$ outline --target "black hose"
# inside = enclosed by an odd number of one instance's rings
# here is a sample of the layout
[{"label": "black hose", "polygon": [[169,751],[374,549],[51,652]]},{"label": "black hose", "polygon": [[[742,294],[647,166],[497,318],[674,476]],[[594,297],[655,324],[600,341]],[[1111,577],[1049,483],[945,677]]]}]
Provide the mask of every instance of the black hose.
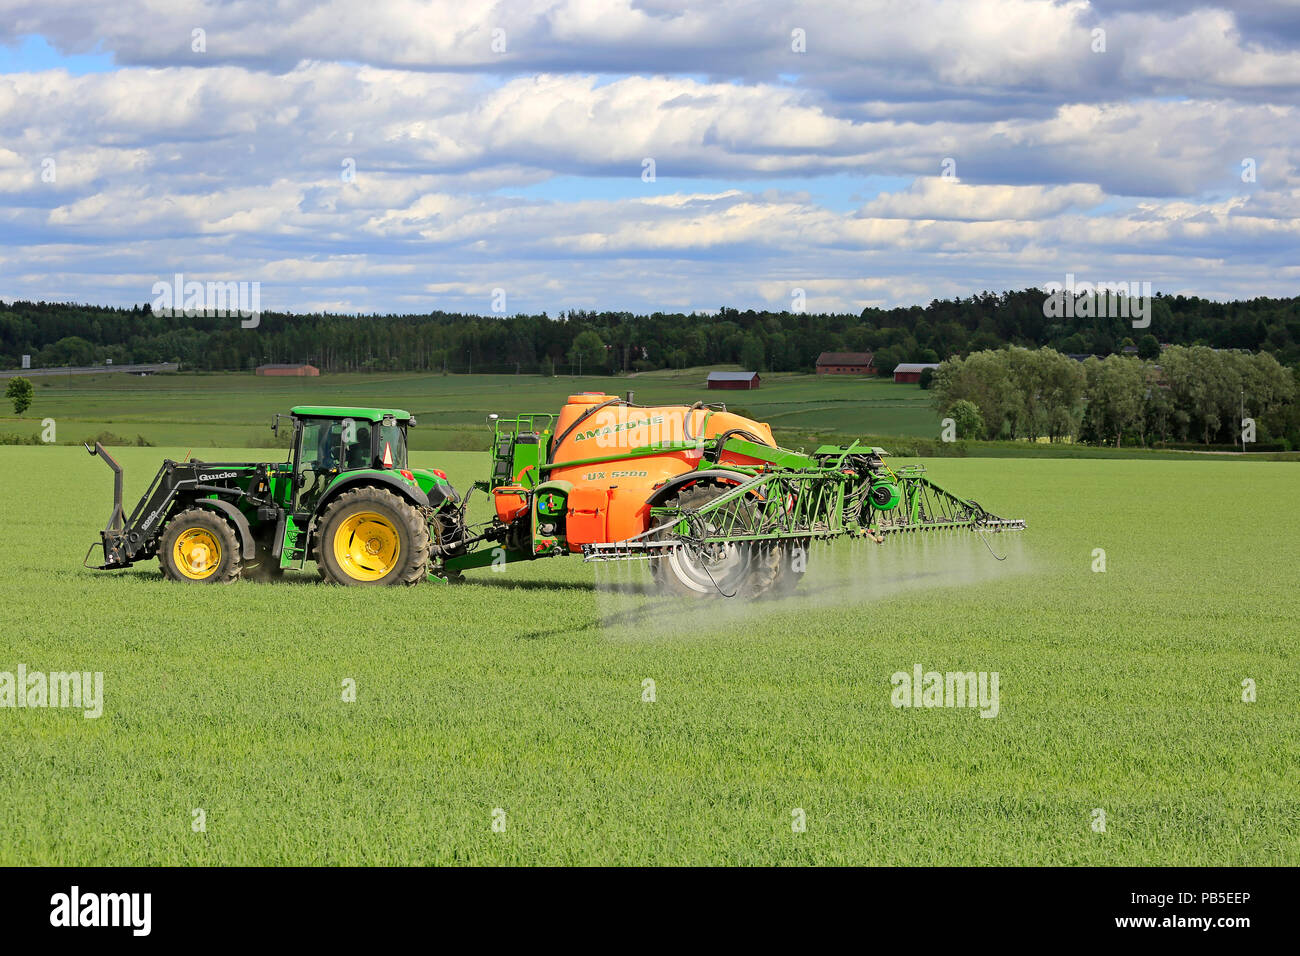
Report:
[{"label": "black hose", "polygon": [[738,428],[734,428],[726,431],[719,435],[709,456],[709,460],[717,463],[727,439],[734,434],[758,444],[770,447],[775,447],[768,442],[748,431]]},{"label": "black hose", "polygon": [[572,432],[587,419],[598,411],[613,404],[619,404],[622,400],[616,397],[590,408],[571,423],[560,436],[553,441],[547,455],[545,464],[549,465],[553,463],[553,457],[555,453]]}]

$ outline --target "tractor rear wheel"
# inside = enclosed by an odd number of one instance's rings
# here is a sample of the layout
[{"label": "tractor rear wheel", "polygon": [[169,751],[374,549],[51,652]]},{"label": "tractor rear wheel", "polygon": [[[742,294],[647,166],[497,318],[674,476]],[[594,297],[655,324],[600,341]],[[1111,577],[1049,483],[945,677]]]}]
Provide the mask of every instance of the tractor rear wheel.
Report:
[{"label": "tractor rear wheel", "polygon": [[[705,597],[712,596],[751,596],[750,580],[753,575],[755,548],[745,543],[700,546],[684,543],[652,562],[654,578],[662,593],[669,596]],[[682,511],[697,510],[728,490],[729,486],[710,484],[698,484],[679,493],[675,505]],[[725,507],[725,515],[719,511],[719,517],[742,519],[752,506],[742,500]]]},{"label": "tractor rear wheel", "polygon": [[164,576],[172,580],[189,583],[226,583],[239,578],[241,570],[241,555],[238,541],[233,529],[223,518],[207,508],[191,508],[175,515],[168,523],[158,548],[159,561]]},{"label": "tractor rear wheel", "polygon": [[379,487],[363,487],[342,493],[325,509],[315,544],[315,559],[324,580],[343,585],[370,585],[415,584],[426,578],[430,555],[430,541],[428,527],[419,511],[401,497]]}]

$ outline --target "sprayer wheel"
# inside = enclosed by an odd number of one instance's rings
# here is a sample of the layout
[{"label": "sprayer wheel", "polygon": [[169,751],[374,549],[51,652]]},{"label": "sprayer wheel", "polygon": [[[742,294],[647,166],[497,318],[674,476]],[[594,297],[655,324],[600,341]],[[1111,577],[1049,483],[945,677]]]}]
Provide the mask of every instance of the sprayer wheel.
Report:
[{"label": "sprayer wheel", "polygon": [[784,546],[782,568],[774,587],[778,594],[788,594],[794,591],[806,573],[810,554],[810,539],[802,539],[794,542],[789,542]]},{"label": "sprayer wheel", "polygon": [[755,598],[774,593],[785,563],[782,546],[778,544],[759,544],[750,546],[752,554],[750,573],[744,583],[744,596]]},{"label": "sprayer wheel", "polygon": [[783,597],[793,593],[800,583],[807,568],[807,541],[784,541],[780,544],[763,546],[754,561],[754,571],[750,573],[749,590],[753,596]]},{"label": "sprayer wheel", "polygon": [[[738,596],[752,597],[755,593],[750,585],[755,554],[755,548],[742,544],[724,546],[721,554],[711,557],[688,547],[676,548],[666,556],[653,561],[653,573],[656,583],[664,595],[685,597]],[[696,510],[725,492],[729,487],[710,483],[699,483],[679,493],[675,505],[683,511]],[[746,502],[738,502],[732,507],[739,509],[750,507]]]}]

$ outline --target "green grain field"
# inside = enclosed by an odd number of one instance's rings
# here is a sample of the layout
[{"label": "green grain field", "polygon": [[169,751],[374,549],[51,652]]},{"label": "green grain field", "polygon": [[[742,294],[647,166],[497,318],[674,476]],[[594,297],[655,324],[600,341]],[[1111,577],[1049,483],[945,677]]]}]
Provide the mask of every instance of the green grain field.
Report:
[{"label": "green grain field", "polygon": [[[34,377],[35,400],[23,419],[0,415],[0,433],[38,435],[43,419],[54,418],[59,442],[73,443],[107,431],[132,443],[141,438],[155,445],[188,448],[265,446],[271,443],[270,417],[297,404],[343,404],[400,407],[415,413],[421,423],[411,438],[414,449],[478,449],[486,446],[485,417],[489,412],[554,411],[569,394],[587,390],[620,394],[633,389],[637,403],[690,403],[703,398],[743,408],[780,431],[936,437],[941,427],[929,393],[915,386],[867,378],[773,373],[765,375],[762,388],[751,392],[705,392],[706,368],[616,377],[550,378],[529,375],[343,374],[306,378],[272,378],[243,374],[169,374],[143,378],[120,374]],[[527,396],[527,407],[517,407],[520,396]]]},{"label": "green grain field", "polygon": [[[1292,463],[953,459],[932,463],[933,476],[1002,514],[1028,518],[1029,531],[992,540],[1008,559],[998,564],[975,537],[848,545],[817,553],[797,598],[786,603],[670,605],[643,591],[637,568],[597,569],[570,558],[471,574],[470,584],[395,590],[330,588],[303,572],[278,583],[203,587],[163,583],[154,563],[116,574],[82,570],[80,560],[109,513],[110,472],[77,447],[0,447],[0,484],[6,529],[0,543],[0,671],[103,671],[106,698],[100,719],[61,709],[0,709],[0,864],[1300,864],[1300,518],[1290,502],[1299,483]],[[1001,709],[991,720],[968,708],[893,708],[890,676],[919,664],[927,670],[998,671]],[[180,457],[181,448],[119,448],[132,504],[164,455]],[[486,455],[423,451],[414,463],[444,468],[461,487],[483,472]],[[201,412],[177,406],[177,430]],[[342,701],[343,680],[356,681],[357,701]],[[1093,572],[1095,548],[1106,550],[1106,572]],[[1256,682],[1257,700],[1242,702],[1244,679]],[[378,390],[336,395],[341,402],[378,396]],[[794,810],[805,812],[806,832],[793,832]],[[654,680],[655,702],[642,701],[644,680]],[[275,452],[221,452],[235,458],[275,456]],[[299,399],[284,391],[268,407]]]}]

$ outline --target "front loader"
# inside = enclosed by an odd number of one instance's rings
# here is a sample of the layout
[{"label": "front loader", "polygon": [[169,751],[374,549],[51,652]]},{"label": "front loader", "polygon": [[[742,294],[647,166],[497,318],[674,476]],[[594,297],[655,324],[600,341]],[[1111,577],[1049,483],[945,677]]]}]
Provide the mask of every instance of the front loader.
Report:
[{"label": "front loader", "polygon": [[[922,465],[889,468],[882,449],[862,445],[822,446],[809,453],[778,447],[768,425],[728,412],[723,405],[643,406],[607,394],[571,395],[559,412],[490,417],[493,438],[490,474],[461,498],[441,471],[408,468],[406,432],[416,421],[402,410],[306,406],[293,408],[294,445],[287,463],[166,462],[129,518],[123,514],[121,469],[100,444],[90,449],[115,470],[114,510],[101,536],[105,570],[157,556],[166,577],[183,582],[223,582],[242,577],[270,577],[313,561],[323,579],[340,584],[412,584],[424,578],[458,581],[467,570],[576,554],[586,561],[649,561],[658,586],[666,595],[748,597],[789,593],[805,572],[807,547],[813,540],[855,536],[883,542],[887,535],[964,528],[980,534],[1025,528],[1024,520],[1002,518],[932,482]],[[490,496],[488,519],[471,523],[467,506],[474,489]]]}]

